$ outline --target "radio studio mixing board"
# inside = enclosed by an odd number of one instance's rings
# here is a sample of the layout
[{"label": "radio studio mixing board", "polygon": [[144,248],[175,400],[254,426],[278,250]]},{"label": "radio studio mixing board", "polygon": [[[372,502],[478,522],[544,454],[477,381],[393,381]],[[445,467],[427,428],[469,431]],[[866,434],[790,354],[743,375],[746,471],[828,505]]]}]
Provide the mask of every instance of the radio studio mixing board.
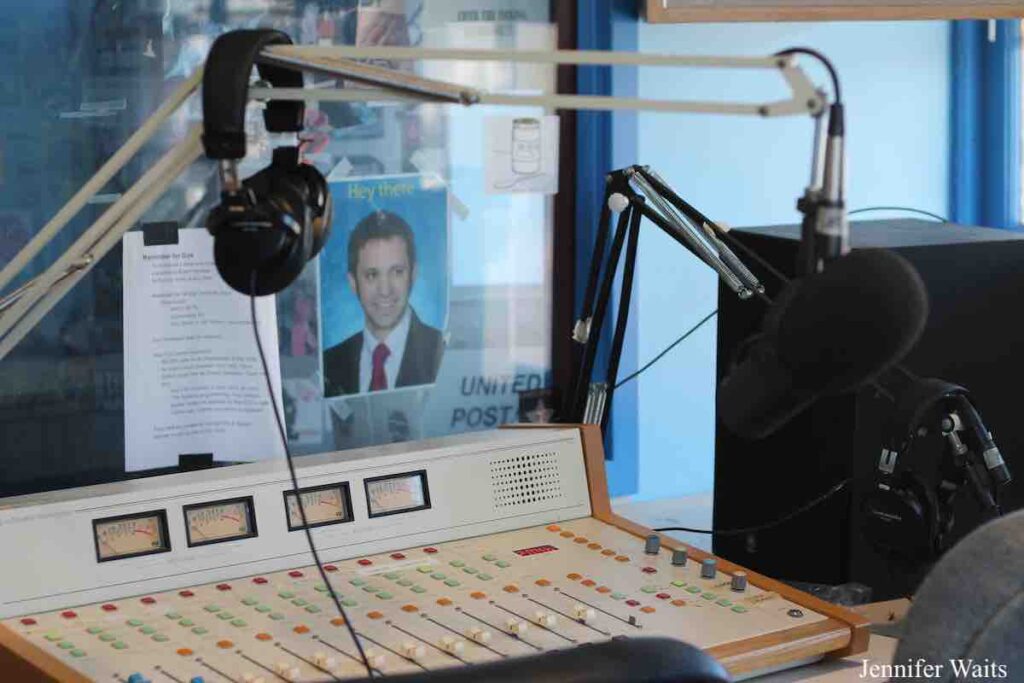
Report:
[{"label": "radio studio mixing board", "polygon": [[[302,501],[328,575],[377,674],[385,676],[512,658],[623,636],[667,636],[695,644],[717,657],[734,675],[746,676],[867,649],[866,622],[857,616],[616,517],[609,508],[599,436],[589,428],[513,429],[298,459]],[[283,461],[275,461],[14,498],[0,503],[0,545],[17,555],[32,555],[32,563],[6,563],[0,590],[0,666],[24,680],[225,682],[316,681],[366,676],[364,666],[315,566],[311,565],[296,502]]]}]

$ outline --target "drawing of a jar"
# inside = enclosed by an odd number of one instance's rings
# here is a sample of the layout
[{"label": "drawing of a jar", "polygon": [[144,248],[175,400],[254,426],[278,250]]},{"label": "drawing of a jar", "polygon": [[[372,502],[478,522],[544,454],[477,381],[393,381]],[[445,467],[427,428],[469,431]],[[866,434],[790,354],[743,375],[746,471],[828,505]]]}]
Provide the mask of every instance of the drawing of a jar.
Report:
[{"label": "drawing of a jar", "polygon": [[541,132],[540,121],[535,118],[515,118],[512,124],[512,169],[514,173],[524,175],[541,173]]}]

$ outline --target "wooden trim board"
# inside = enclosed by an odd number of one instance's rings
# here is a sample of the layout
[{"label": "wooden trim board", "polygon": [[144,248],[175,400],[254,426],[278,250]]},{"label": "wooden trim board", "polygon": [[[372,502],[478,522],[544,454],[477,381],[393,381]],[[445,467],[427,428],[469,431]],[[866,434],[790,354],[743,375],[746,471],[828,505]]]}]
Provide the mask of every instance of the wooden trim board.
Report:
[{"label": "wooden trim board", "polygon": [[63,683],[90,683],[90,679],[72,669],[60,661],[0,623],[0,678],[6,683],[39,683],[43,681],[59,681]]},{"label": "wooden trim board", "polygon": [[1024,17],[1024,2],[966,2],[955,5],[915,4],[904,2],[880,2],[874,5],[844,6],[832,5],[825,1],[813,6],[796,6],[782,2],[775,6],[765,7],[749,7],[737,2],[731,6],[726,2],[720,2],[718,7],[699,6],[687,7],[673,6],[665,7],[663,0],[645,0],[645,19],[650,23],[750,22],[767,21],[817,21],[993,19]]}]

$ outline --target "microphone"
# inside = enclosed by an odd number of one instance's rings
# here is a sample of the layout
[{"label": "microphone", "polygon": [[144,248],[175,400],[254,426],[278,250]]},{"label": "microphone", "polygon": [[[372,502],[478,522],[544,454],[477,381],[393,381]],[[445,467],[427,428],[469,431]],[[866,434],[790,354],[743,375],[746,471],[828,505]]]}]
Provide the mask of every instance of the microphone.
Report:
[{"label": "microphone", "polygon": [[827,270],[789,283],[765,315],[760,334],[749,341],[747,356],[732,365],[719,384],[717,395],[718,416],[725,427],[743,438],[758,439],[770,435],[820,397],[856,389],[895,365],[909,352],[923,331],[928,312],[927,292],[918,272],[906,260],[891,251],[857,250],[833,262]]},{"label": "microphone", "polygon": [[844,112],[842,104],[837,103],[830,105],[824,167],[824,180],[821,198],[815,213],[815,251],[818,261],[816,269],[820,271],[824,262],[834,261],[849,252],[849,228],[846,213],[844,191],[845,154],[844,145]]}]

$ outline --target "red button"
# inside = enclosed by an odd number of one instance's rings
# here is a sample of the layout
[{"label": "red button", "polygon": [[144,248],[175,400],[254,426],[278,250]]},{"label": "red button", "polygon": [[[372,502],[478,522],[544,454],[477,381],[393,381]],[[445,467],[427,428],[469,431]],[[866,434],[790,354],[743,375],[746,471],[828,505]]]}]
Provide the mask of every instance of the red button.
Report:
[{"label": "red button", "polygon": [[646,566],[648,567],[643,567],[641,571],[645,573],[652,574],[657,572],[657,568]]},{"label": "red button", "polygon": [[268,581],[266,578],[262,577],[257,577],[252,580],[253,583],[260,585],[266,584]]},{"label": "red button", "polygon": [[295,578],[299,578],[304,576],[302,572],[297,570],[293,570],[288,573],[289,576]]},{"label": "red button", "polygon": [[666,593],[659,593],[655,596],[660,599],[667,599],[671,596],[670,595]]},{"label": "red button", "polygon": [[103,604],[101,607],[102,610],[109,612],[116,611],[117,609],[116,605],[112,604]]},{"label": "red button", "polygon": [[631,599],[626,601],[626,605],[633,607],[638,606],[640,603],[636,600]]},{"label": "red button", "polygon": [[140,603],[141,602],[148,605],[156,603],[156,599],[152,597],[147,596],[140,599]]},{"label": "red button", "polygon": [[230,584],[223,583],[217,585],[216,588],[221,591],[228,591],[232,590]]},{"label": "red button", "polygon": [[77,617],[77,616],[76,612],[69,610],[61,613],[62,618],[71,619]]},{"label": "red button", "polygon": [[326,571],[331,572],[337,571],[337,567],[335,565],[327,564],[328,565],[323,565],[323,569]]},{"label": "red button", "polygon": [[193,597],[194,595],[193,591],[187,590],[183,590],[179,592],[179,596],[187,598]]},{"label": "red button", "polygon": [[36,624],[37,623],[35,619],[29,618],[24,618],[20,620],[20,623],[26,626],[31,626]]},{"label": "red button", "polygon": [[394,553],[390,555],[391,558],[397,560],[402,560],[406,558],[406,556],[402,553]]},{"label": "red button", "polygon": [[361,566],[368,566],[372,565],[372,561],[364,558],[365,559],[360,559],[356,562]]},{"label": "red button", "polygon": [[431,547],[427,547],[423,549],[423,552],[430,554],[433,554],[438,552],[437,548]]}]

